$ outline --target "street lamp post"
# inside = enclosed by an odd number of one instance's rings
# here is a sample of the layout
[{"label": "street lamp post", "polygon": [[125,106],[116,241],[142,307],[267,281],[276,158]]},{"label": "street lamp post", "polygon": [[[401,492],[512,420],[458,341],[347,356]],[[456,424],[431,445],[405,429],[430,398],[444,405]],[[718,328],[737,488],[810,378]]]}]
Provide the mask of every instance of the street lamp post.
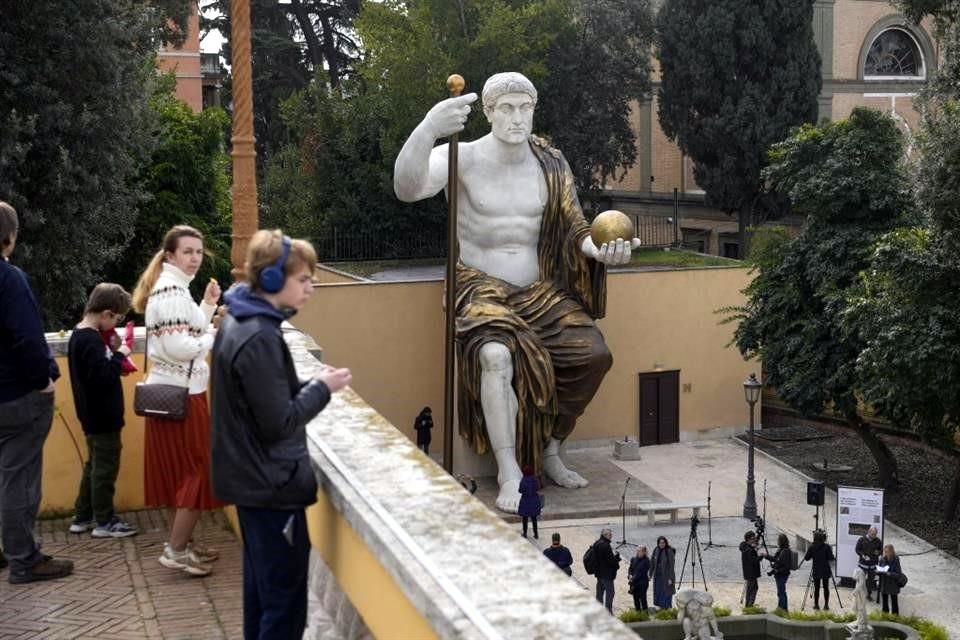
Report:
[{"label": "street lamp post", "polygon": [[749,404],[749,434],[747,480],[746,497],[743,508],[743,517],[752,520],[757,517],[757,509],[755,493],[754,462],[754,413],[755,405],[759,398],[762,386],[752,372],[749,377],[743,383],[746,402]]}]

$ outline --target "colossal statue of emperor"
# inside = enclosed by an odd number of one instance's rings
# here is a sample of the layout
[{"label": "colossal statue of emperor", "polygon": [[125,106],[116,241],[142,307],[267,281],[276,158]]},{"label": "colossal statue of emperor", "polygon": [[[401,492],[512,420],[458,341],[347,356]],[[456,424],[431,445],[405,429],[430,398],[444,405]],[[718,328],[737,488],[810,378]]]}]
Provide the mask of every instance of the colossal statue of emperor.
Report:
[{"label": "colossal statue of emperor", "polygon": [[594,319],[604,316],[606,297],[606,265],[626,264],[640,240],[621,239],[595,247],[580,206],[569,165],[561,153],[531,133],[538,91],[525,76],[513,72],[494,74],[484,85],[481,104],[492,131],[476,141],[458,143],[459,167],[456,185],[448,185],[447,144],[435,146],[437,140],[461,131],[477,95],[472,93],[444,100],[435,105],[407,139],[395,163],[394,188],[399,199],[409,202],[429,198],[446,188],[457,188],[459,207],[457,226],[460,253],[456,276],[456,335],[460,374],[458,401],[460,432],[480,454],[492,449],[498,466],[498,509],[516,512],[520,496],[521,465],[530,465],[563,487],[586,487],[587,480],[564,465],[559,456],[561,442],[569,436],[613,361]]}]

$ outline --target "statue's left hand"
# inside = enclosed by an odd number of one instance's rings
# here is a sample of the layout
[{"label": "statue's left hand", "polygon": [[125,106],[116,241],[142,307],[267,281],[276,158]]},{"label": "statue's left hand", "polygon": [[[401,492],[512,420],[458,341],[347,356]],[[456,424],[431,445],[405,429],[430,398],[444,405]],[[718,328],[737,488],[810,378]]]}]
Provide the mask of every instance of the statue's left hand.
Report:
[{"label": "statue's left hand", "polygon": [[639,248],[641,246],[641,242],[638,238],[634,238],[629,242],[619,238],[616,241],[602,244],[598,249],[594,244],[589,235],[584,241],[582,247],[583,253],[588,257],[607,265],[620,265],[629,263],[632,250]]}]

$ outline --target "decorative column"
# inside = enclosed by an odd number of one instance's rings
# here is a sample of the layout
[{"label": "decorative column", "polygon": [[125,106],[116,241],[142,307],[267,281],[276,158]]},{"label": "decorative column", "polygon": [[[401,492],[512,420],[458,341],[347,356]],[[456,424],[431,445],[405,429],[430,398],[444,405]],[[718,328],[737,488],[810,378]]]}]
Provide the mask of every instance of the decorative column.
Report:
[{"label": "decorative column", "polygon": [[233,108],[232,137],[232,164],[233,172],[232,195],[232,241],[231,258],[233,267],[232,272],[234,280],[240,279],[249,240],[258,227],[257,189],[255,160],[256,156],[253,117],[250,8],[248,0],[231,0],[232,94]]}]

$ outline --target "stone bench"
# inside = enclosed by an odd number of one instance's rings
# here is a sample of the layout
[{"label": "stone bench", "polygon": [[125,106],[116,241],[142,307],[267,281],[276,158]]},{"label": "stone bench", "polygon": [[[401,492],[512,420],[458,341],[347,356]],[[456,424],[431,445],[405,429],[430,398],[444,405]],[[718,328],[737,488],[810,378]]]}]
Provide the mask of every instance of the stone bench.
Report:
[{"label": "stone bench", "polygon": [[638,516],[647,515],[648,520],[648,524],[652,526],[656,523],[656,513],[669,513],[671,523],[677,523],[678,519],[678,511],[682,509],[691,509],[693,516],[699,518],[700,514],[700,510],[706,508],[707,504],[703,502],[675,503],[641,503],[637,505]]}]

